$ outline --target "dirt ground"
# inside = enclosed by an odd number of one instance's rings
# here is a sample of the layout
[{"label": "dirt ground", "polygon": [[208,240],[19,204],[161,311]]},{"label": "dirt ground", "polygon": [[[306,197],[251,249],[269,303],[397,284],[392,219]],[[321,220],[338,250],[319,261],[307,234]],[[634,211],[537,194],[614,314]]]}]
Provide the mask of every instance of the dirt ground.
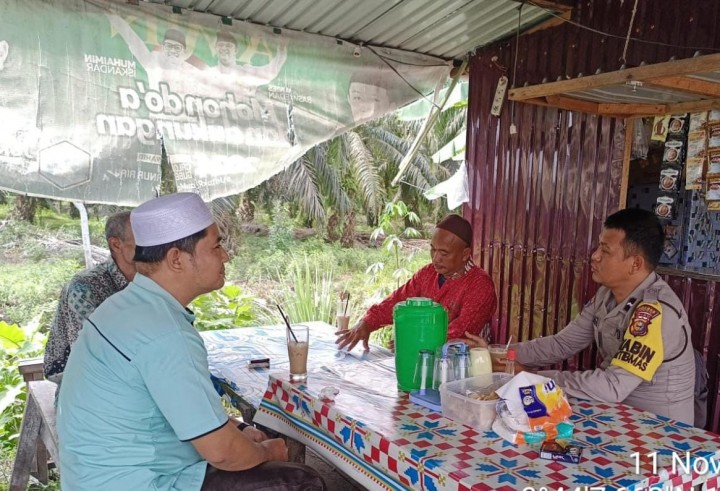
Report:
[{"label": "dirt ground", "polygon": [[362,491],[364,488],[354,483],[353,481],[346,478],[332,466],[326,462],[311,450],[308,448],[306,452],[306,463],[318,471],[323,477],[326,483],[328,491]]}]

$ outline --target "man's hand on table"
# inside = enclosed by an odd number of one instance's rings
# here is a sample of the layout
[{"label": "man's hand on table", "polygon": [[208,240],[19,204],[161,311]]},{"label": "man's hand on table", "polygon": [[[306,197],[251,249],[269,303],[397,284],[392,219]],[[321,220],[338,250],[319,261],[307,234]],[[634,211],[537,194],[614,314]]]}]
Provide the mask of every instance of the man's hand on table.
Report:
[{"label": "man's hand on table", "polygon": [[[284,440],[279,438],[271,439],[263,432],[251,425],[248,425],[241,430],[244,436],[254,443],[259,445],[263,448],[267,461],[288,461],[288,449]],[[230,418],[236,425],[242,422],[238,419],[231,416]]]},{"label": "man's hand on table", "polygon": [[[258,443],[268,440],[269,437],[262,431],[249,424],[246,426],[244,422],[234,416],[230,416],[230,421],[231,419],[238,428],[242,428],[241,430],[244,435],[253,442]],[[241,426],[245,426],[243,429]]]},{"label": "man's hand on table", "polygon": [[365,321],[361,320],[350,329],[337,331],[335,333],[337,337],[336,342],[338,349],[342,349],[346,347],[348,351],[352,350],[361,340],[364,348],[367,352],[369,349],[369,337],[372,330],[363,322]]},{"label": "man's hand on table", "polygon": [[247,426],[242,430],[243,434],[247,437],[252,441],[258,443],[268,440],[269,437],[263,432],[252,426]]},{"label": "man's hand on table", "polygon": [[289,459],[287,446],[284,440],[279,438],[268,439],[259,443],[260,446],[264,448],[266,455],[267,461],[288,461]]},{"label": "man's hand on table", "polygon": [[531,369],[523,365],[519,362],[517,360],[514,362],[515,374],[522,372],[536,373],[537,369]]},{"label": "man's hand on table", "polygon": [[461,341],[467,344],[469,348],[482,347],[488,347],[488,343],[483,337],[470,333],[466,331],[463,338],[458,339],[458,341]]}]

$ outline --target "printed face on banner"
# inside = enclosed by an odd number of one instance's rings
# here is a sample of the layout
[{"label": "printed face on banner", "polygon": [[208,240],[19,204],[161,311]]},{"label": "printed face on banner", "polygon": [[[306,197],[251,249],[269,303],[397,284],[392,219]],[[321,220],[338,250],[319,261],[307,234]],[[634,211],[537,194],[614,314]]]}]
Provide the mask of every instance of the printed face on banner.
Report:
[{"label": "printed face on banner", "polygon": [[358,122],[364,121],[370,119],[374,116],[380,114],[383,109],[390,107],[388,90],[382,87],[365,83],[355,82],[351,82],[349,89],[349,99],[353,121]]},{"label": "printed face on banner", "polygon": [[221,65],[226,67],[235,66],[236,64],[236,48],[235,44],[230,42],[224,41],[218,41],[216,44],[216,50],[218,54],[218,60]]},{"label": "printed face on banner", "polygon": [[163,51],[165,55],[169,58],[174,59],[182,59],[184,53],[185,47],[181,44],[174,41],[167,40],[163,42]]}]

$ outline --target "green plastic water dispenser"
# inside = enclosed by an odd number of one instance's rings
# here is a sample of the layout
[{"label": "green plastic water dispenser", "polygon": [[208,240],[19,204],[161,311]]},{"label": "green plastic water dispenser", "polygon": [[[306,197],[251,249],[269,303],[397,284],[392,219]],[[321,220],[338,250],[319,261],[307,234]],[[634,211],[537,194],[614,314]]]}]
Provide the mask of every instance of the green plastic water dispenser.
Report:
[{"label": "green plastic water dispenser", "polygon": [[420,380],[414,380],[415,371],[419,351],[425,349],[434,351],[446,342],[448,326],[448,315],[443,306],[427,298],[415,297],[396,304],[393,311],[395,348],[395,359],[398,388],[404,392],[420,388]]}]

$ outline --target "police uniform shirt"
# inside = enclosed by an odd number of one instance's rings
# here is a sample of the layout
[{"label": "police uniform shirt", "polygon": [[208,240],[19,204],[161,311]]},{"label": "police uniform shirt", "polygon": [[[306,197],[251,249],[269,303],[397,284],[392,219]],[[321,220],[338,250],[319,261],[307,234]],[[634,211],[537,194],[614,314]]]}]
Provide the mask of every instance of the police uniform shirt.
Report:
[{"label": "police uniform shirt", "polygon": [[606,402],[621,402],[655,414],[672,418],[693,425],[694,410],[693,406],[695,370],[690,328],[686,313],[680,301],[668,285],[656,273],[652,273],[618,306],[610,290],[602,286],[577,318],[556,335],[517,344],[517,360],[528,367],[541,367],[564,361],[596,342],[600,359],[596,370],[580,371],[547,371],[540,374],[553,378],[569,396]]}]

